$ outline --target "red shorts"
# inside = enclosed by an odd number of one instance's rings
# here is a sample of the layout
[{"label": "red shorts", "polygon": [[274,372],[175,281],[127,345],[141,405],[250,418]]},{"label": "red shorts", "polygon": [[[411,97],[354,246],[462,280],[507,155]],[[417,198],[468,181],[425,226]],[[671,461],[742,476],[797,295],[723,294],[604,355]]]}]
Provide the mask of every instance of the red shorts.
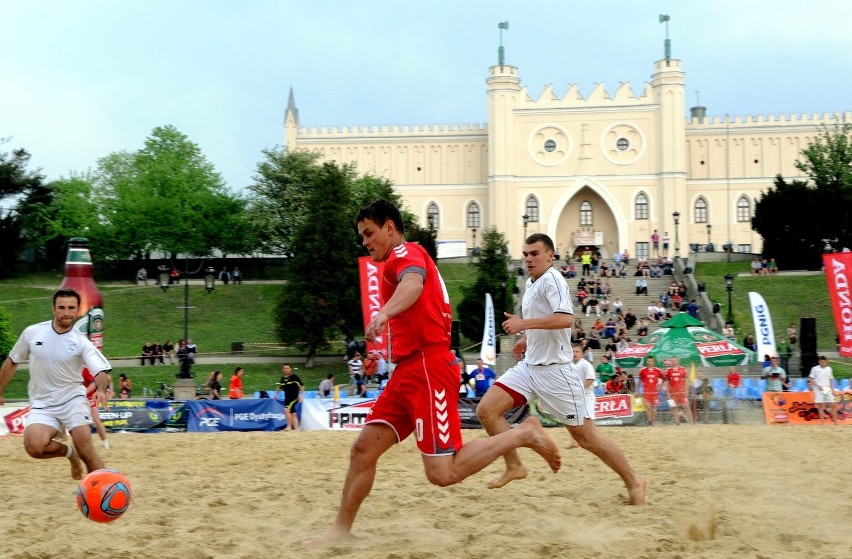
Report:
[{"label": "red shorts", "polygon": [[671,391],[670,394],[670,398],[675,401],[676,404],[681,404],[686,405],[689,403],[686,391]]},{"label": "red shorts", "polygon": [[646,404],[652,406],[656,407],[659,402],[659,392],[655,390],[650,391],[645,391],[643,394]]},{"label": "red shorts", "polygon": [[413,431],[416,435],[418,449],[425,455],[443,455],[456,453],[462,446],[461,428],[458,407],[459,370],[455,358],[448,349],[438,348],[406,357],[397,364],[386,387],[373,406],[366,423],[385,423],[396,431],[398,442],[406,439]]}]

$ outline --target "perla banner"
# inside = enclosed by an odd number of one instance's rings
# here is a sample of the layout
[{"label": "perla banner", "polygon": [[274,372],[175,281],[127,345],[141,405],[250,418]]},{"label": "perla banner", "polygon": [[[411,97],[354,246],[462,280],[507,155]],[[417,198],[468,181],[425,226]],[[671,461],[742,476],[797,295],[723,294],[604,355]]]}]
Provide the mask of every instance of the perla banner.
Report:
[{"label": "perla banner", "polygon": [[757,347],[757,356],[760,361],[767,355],[771,357],[777,355],[777,351],[772,322],[769,309],[762,295],[756,292],[748,292],[749,300],[752,313],[754,327],[756,335]]},{"label": "perla banner", "polygon": [[496,346],[495,321],[493,301],[490,293],[486,293],[485,313],[483,325],[483,336],[481,346],[480,358],[487,364],[492,365],[496,365]]}]

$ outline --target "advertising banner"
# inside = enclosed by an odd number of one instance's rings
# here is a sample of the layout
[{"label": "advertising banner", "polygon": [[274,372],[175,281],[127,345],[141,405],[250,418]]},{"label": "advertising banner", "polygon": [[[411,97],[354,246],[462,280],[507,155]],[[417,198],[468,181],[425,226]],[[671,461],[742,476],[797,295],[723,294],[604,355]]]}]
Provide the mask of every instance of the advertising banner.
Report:
[{"label": "advertising banner", "polygon": [[[821,424],[818,412],[813,403],[813,392],[807,391],[805,392],[763,392],[762,399],[765,419],[768,424],[806,424],[817,425]],[[839,424],[852,425],[852,391],[835,392],[835,398],[838,411]],[[830,416],[826,413],[827,418],[824,423],[831,423]]]},{"label": "advertising banner", "polygon": [[213,400],[191,400],[186,402],[187,430],[191,432],[237,431],[273,431],[282,430],[286,425],[286,421],[282,402],[272,399]]},{"label": "advertising banner", "polygon": [[[458,405],[462,429],[481,429],[482,426],[476,414],[476,408],[481,398],[460,398]],[[524,405],[519,407],[513,408],[505,413],[504,416],[511,426],[519,423],[525,419],[529,414],[529,405]]]},{"label": "advertising banner", "polygon": [[109,402],[108,410],[98,408],[98,415],[107,430],[116,431],[142,431],[164,428],[170,412],[167,400],[114,400]]},{"label": "advertising banner", "polygon": [[749,301],[752,314],[754,329],[756,334],[757,346],[757,353],[759,360],[767,355],[771,357],[777,355],[777,351],[773,327],[771,317],[768,306],[762,295],[756,292],[748,292]]},{"label": "advertising banner", "polygon": [[[633,402],[634,394],[612,394],[595,397],[595,424],[603,426],[637,425],[638,419],[633,412],[638,408]],[[540,408],[537,401],[532,401],[529,406],[531,414],[539,418],[544,426],[549,427],[561,426],[562,424],[545,411]]]},{"label": "advertising banner", "polygon": [[4,420],[0,425],[0,435],[17,434],[23,433],[24,427],[24,420],[30,409],[28,405],[24,404],[14,405],[8,405],[0,406],[0,415],[2,415]]},{"label": "advertising banner", "polygon": [[836,326],[836,330],[839,336],[839,355],[843,357],[852,357],[852,293],[850,293],[850,272],[852,272],[852,252],[823,254],[823,259],[827,283]]},{"label": "advertising banner", "polygon": [[[362,314],[365,331],[367,326],[378,312],[382,305],[380,290],[381,280],[384,266],[384,262],[374,262],[370,256],[364,256],[358,258],[359,269]],[[387,332],[384,334],[374,341],[367,341],[367,352],[378,351],[388,360],[388,345]]]},{"label": "advertising banner", "polygon": [[483,336],[481,346],[480,357],[484,363],[491,365],[496,365],[496,343],[495,324],[494,307],[492,298],[490,293],[486,293],[485,298],[485,313],[483,325]]}]

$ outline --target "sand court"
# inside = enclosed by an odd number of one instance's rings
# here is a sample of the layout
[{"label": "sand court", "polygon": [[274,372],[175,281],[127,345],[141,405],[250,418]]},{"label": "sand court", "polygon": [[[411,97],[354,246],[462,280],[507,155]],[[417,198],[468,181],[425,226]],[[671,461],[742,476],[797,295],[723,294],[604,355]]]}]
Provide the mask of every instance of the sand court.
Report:
[{"label": "sand court", "polygon": [[[326,530],[336,511],[351,445],[357,432],[298,432],[111,434],[112,450],[99,450],[108,466],[124,472],[133,485],[133,502],[123,518],[105,526],[88,521],[76,510],[67,460],[36,461],[25,455],[20,436],[0,437],[0,487],[5,498],[0,523],[0,558],[248,558],[285,557],[420,558],[539,557],[630,558],[852,557],[849,509],[852,499],[852,430],[844,426],[697,425],[602,429],[622,446],[634,467],[649,480],[646,507],[628,507],[626,491],[618,477],[587,451],[567,448],[569,440],[563,429],[548,429],[563,452],[563,470],[554,476],[537,454],[521,449],[531,476],[494,491],[484,487],[502,468],[497,463],[459,485],[441,489],[424,480],[421,457],[410,439],[391,449],[380,462],[375,485],[355,524],[355,540],[314,550],[302,548],[297,542]],[[464,431],[465,439],[484,436],[484,431]]]}]

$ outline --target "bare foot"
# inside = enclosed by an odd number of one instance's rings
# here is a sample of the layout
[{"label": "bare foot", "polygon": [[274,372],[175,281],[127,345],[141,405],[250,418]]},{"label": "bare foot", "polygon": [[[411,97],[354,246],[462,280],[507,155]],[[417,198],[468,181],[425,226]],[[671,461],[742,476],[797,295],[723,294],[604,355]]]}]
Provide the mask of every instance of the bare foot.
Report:
[{"label": "bare foot", "polygon": [[643,477],[636,476],[636,479],[632,487],[628,487],[629,503],[631,505],[641,506],[645,504],[646,481]]},{"label": "bare foot", "polygon": [[72,479],[79,480],[83,480],[83,471],[84,469],[83,464],[77,453],[76,449],[72,449],[72,455],[68,459],[70,463],[71,467],[71,475]]},{"label": "bare foot", "polygon": [[512,481],[522,479],[528,476],[528,472],[525,466],[521,465],[519,467],[508,469],[500,476],[490,482],[487,486],[490,489],[500,488]]},{"label": "bare foot", "polygon": [[553,472],[558,472],[561,466],[561,456],[557,446],[544,430],[540,421],[535,417],[529,417],[523,422],[519,428],[529,430],[530,443],[523,445],[530,448],[543,457],[550,467]]},{"label": "bare foot", "polygon": [[350,532],[333,527],[323,535],[300,542],[305,547],[315,548],[334,543],[344,542],[352,539],[353,537]]}]

